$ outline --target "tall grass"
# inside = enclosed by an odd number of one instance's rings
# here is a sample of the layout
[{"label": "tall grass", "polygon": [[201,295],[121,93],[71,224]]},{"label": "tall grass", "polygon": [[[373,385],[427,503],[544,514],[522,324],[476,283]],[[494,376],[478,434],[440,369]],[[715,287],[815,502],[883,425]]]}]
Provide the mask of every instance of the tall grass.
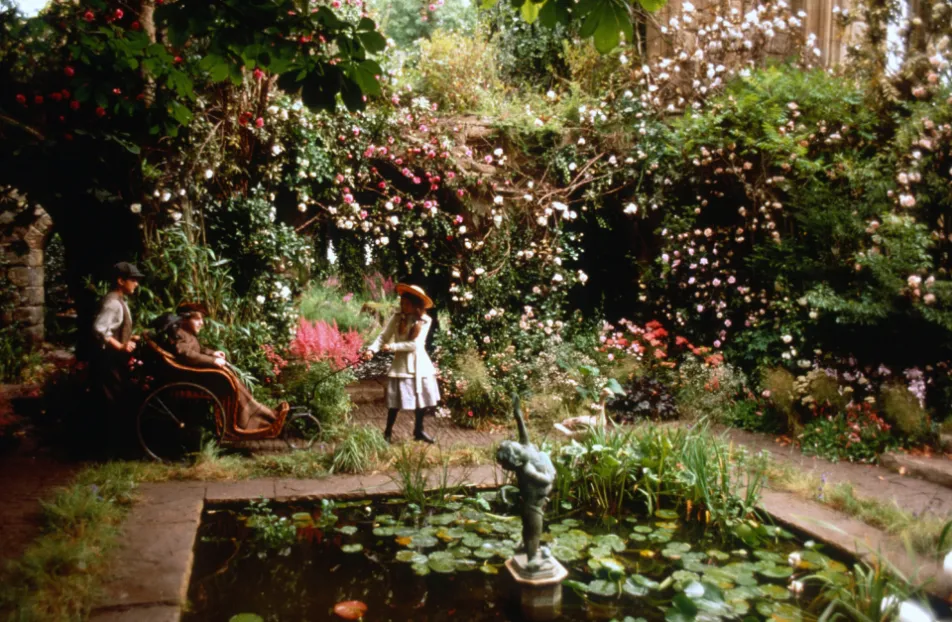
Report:
[{"label": "tall grass", "polygon": [[363,312],[364,306],[369,303],[360,293],[344,292],[335,285],[315,284],[302,294],[299,308],[301,317],[312,322],[321,321],[331,324],[335,323],[341,332],[356,330],[362,337],[366,337],[379,327],[379,322],[376,314]]},{"label": "tall grass", "polygon": [[105,554],[115,545],[120,525],[131,505],[135,486],[135,469],[121,463],[86,469],[78,475],[73,484],[56,492],[51,500],[41,503],[41,519],[42,535],[30,545],[20,559],[8,564],[0,574],[0,617],[21,621],[58,621],[85,619],[97,597],[105,567]]},{"label": "tall grass", "polygon": [[349,427],[347,432],[336,445],[331,461],[330,472],[335,473],[359,473],[367,471],[374,467],[389,450],[389,446],[378,427],[364,425]]},{"label": "tall grass", "polygon": [[754,459],[723,444],[704,427],[684,429],[649,427],[636,430],[597,430],[580,442],[575,441],[558,449],[555,462],[558,474],[553,500],[564,507],[591,508],[604,515],[617,515],[630,505],[643,504],[650,514],[661,508],[682,510],[686,518],[726,525],[749,516],[755,511],[765,478],[766,459],[760,455]]}]

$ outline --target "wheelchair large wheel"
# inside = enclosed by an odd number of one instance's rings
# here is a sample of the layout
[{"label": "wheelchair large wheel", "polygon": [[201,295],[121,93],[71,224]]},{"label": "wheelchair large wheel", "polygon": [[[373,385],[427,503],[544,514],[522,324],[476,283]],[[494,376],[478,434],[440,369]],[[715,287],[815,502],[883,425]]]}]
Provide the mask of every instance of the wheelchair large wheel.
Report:
[{"label": "wheelchair large wheel", "polygon": [[152,392],[141,405],[137,418],[137,429],[140,445],[147,455],[156,461],[175,461],[180,460],[198,451],[205,437],[212,434],[221,437],[220,425],[224,419],[221,403],[213,393],[201,385],[182,382],[166,384]]},{"label": "wheelchair large wheel", "polygon": [[284,425],[283,430],[283,437],[290,448],[298,450],[309,449],[319,437],[322,431],[322,427],[318,419],[308,412],[289,413]]}]

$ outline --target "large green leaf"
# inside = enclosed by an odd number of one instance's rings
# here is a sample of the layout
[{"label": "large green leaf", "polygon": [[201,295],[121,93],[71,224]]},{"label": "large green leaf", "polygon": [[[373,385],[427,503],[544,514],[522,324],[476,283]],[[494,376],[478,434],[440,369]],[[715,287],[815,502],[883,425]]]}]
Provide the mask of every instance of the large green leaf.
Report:
[{"label": "large green leaf", "polygon": [[600,53],[605,54],[617,47],[623,34],[627,43],[633,41],[633,26],[630,18],[628,4],[620,0],[588,0],[579,4],[579,12],[584,14],[584,20],[578,34],[584,38],[592,37],[596,48]]},{"label": "large green leaf", "polygon": [[531,0],[527,0],[521,5],[520,13],[524,21],[531,24],[535,22],[539,17],[540,11],[545,2],[541,3],[536,3]]}]

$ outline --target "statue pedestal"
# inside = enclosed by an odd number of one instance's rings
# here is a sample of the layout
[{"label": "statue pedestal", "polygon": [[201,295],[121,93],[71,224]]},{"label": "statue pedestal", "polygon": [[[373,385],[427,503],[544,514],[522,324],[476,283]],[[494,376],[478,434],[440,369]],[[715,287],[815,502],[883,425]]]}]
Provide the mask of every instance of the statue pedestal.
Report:
[{"label": "statue pedestal", "polygon": [[544,621],[556,619],[561,613],[562,589],[562,583],[568,575],[568,571],[554,558],[545,559],[540,568],[531,570],[527,569],[526,554],[519,554],[504,563],[519,587],[522,611],[527,620]]}]

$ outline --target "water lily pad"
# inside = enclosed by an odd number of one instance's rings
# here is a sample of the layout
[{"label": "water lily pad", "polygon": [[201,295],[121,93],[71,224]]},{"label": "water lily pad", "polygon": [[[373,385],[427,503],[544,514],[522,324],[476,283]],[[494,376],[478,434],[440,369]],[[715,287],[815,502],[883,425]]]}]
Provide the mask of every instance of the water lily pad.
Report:
[{"label": "water lily pad", "polygon": [[673,520],[678,518],[678,514],[676,511],[669,509],[660,509],[654,512],[655,517],[667,520]]},{"label": "water lily pad", "polygon": [[414,563],[411,567],[415,574],[419,576],[427,576],[430,572],[430,568],[428,562],[422,563]]},{"label": "water lily pad", "polygon": [[682,589],[687,585],[693,582],[698,582],[701,576],[693,572],[683,570],[679,570],[674,572],[671,576],[674,581],[677,588]]},{"label": "water lily pad", "polygon": [[760,574],[769,578],[778,579],[784,579],[789,577],[793,574],[794,570],[788,566],[772,565],[766,565],[759,568],[758,571]]},{"label": "water lily pad", "polygon": [[397,527],[394,531],[394,535],[401,537],[411,537],[416,535],[421,532],[417,528],[405,526],[401,527]]},{"label": "water lily pad", "polygon": [[457,518],[457,514],[455,513],[448,513],[440,514],[429,517],[428,522],[432,525],[446,526],[451,524],[455,522]]},{"label": "water lily pad", "polygon": [[607,547],[591,547],[588,551],[588,555],[593,558],[604,557],[610,557],[613,553],[611,549]]},{"label": "water lily pad", "polygon": [[674,534],[670,531],[664,530],[659,530],[654,532],[647,536],[648,540],[651,542],[662,544],[669,542],[672,538]]},{"label": "water lily pad", "polygon": [[644,534],[638,533],[633,533],[629,536],[632,541],[639,542],[643,542],[647,540],[647,538]]},{"label": "water lily pad", "polygon": [[348,620],[358,620],[362,618],[367,611],[367,605],[360,601],[353,600],[351,601],[345,601],[337,603],[334,607],[334,613],[339,617]]},{"label": "water lily pad", "polygon": [[719,561],[727,561],[730,557],[729,553],[714,549],[710,550],[706,551],[706,555],[711,558],[715,559]]},{"label": "water lily pad", "polygon": [[426,563],[428,559],[427,556],[417,551],[407,550],[402,550],[397,553],[395,557],[397,561],[408,563],[417,564]]},{"label": "water lily pad", "polygon": [[551,552],[554,557],[561,562],[565,563],[569,563],[577,561],[581,558],[581,553],[575,549],[558,543],[550,547]]},{"label": "water lily pad", "polygon": [[764,594],[763,595],[774,600],[788,600],[791,596],[790,591],[777,585],[769,584],[760,587],[760,591]]},{"label": "water lily pad", "polygon": [[460,546],[449,549],[449,552],[457,559],[467,559],[472,557],[473,553],[471,549],[461,546]]},{"label": "water lily pad", "polygon": [[601,557],[599,558],[590,558],[587,563],[590,570],[598,577],[612,579],[616,580],[624,576],[626,570],[624,565],[613,557]]},{"label": "water lily pad", "polygon": [[549,531],[554,534],[559,534],[564,533],[570,530],[571,528],[570,526],[561,524],[556,524],[549,526]]},{"label": "water lily pad", "polygon": [[233,616],[229,618],[229,622],[264,622],[264,618],[257,614],[251,613],[242,613]]},{"label": "water lily pad", "polygon": [[355,534],[358,530],[357,526],[351,525],[341,527],[337,528],[337,532],[338,531],[346,535],[351,535]]},{"label": "water lily pad", "polygon": [[616,552],[623,552],[626,547],[625,542],[618,535],[612,534],[608,534],[604,535],[596,536],[594,540],[594,546],[602,548],[606,547]]},{"label": "water lily pad", "polygon": [[654,530],[652,527],[644,525],[640,525],[633,528],[633,531],[643,534],[651,534]]},{"label": "water lily pad", "polygon": [[456,568],[456,561],[452,556],[446,557],[431,557],[428,560],[428,567],[435,572],[446,574],[455,572]]},{"label": "water lily pad", "polygon": [[760,549],[753,552],[753,556],[762,561],[778,563],[785,561],[785,559],[780,555],[772,551],[769,551]]},{"label": "water lily pad", "polygon": [[475,549],[479,547],[483,544],[483,539],[479,536],[475,534],[471,533],[467,533],[462,537],[461,542],[462,545],[472,549]]},{"label": "water lily pad", "polygon": [[642,597],[646,595],[650,592],[649,588],[640,584],[629,577],[626,580],[622,586],[623,593],[631,597]]},{"label": "water lily pad", "polygon": [[410,546],[417,548],[429,548],[437,545],[440,541],[435,537],[430,535],[420,534],[411,538]]},{"label": "water lily pad", "polygon": [[[291,519],[296,525],[301,526],[307,526],[313,524],[314,520],[311,514],[307,512],[299,512],[291,515]],[[255,614],[247,614],[250,615],[257,615]]]},{"label": "water lily pad", "polygon": [[594,580],[587,585],[586,591],[590,594],[607,597],[612,597],[618,595],[618,584],[614,581],[598,580]]},{"label": "water lily pad", "polygon": [[394,536],[396,528],[391,526],[383,526],[381,527],[377,527],[373,529],[373,535],[380,537],[387,537]]},{"label": "water lily pad", "polygon": [[498,567],[488,564],[484,564],[479,567],[479,570],[485,574],[490,575],[498,575],[499,571]]},{"label": "water lily pad", "polygon": [[375,517],[375,522],[380,525],[393,525],[397,523],[397,519],[393,516],[389,514],[380,514]]},{"label": "water lily pad", "polygon": [[354,553],[359,552],[363,550],[363,545],[358,543],[348,544],[341,546],[341,550],[346,553]]},{"label": "water lily pad", "polygon": [[561,524],[570,527],[577,527],[583,524],[579,520],[571,518],[566,518],[561,521]]},{"label": "water lily pad", "polygon": [[476,570],[480,565],[479,563],[471,559],[455,559],[455,569],[458,571],[469,571]]}]

